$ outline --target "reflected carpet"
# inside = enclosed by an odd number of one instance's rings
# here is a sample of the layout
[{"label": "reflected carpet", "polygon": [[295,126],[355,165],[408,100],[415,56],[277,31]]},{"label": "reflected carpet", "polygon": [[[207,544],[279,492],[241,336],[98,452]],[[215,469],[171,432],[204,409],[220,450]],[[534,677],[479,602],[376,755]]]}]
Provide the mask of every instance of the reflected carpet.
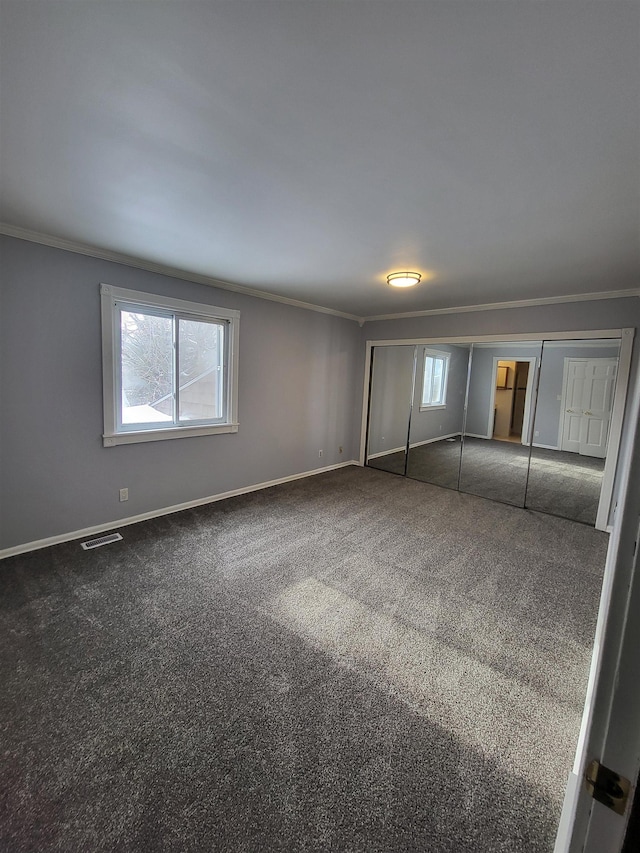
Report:
[{"label": "reflected carpet", "polygon": [[[408,477],[500,501],[558,515],[595,526],[605,460],[567,452],[526,446],[513,442],[481,439],[466,436],[463,447],[459,439],[439,441],[410,448],[407,469]],[[371,459],[368,466],[398,474],[405,474],[405,451],[398,451]]]}]

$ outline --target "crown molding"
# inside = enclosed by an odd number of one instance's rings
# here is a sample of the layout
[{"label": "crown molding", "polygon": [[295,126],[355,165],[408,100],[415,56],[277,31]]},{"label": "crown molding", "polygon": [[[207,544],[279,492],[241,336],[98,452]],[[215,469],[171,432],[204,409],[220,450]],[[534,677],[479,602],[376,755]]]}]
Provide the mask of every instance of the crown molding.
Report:
[{"label": "crown molding", "polygon": [[640,297],[640,288],[518,300],[397,313],[361,317],[356,315],[263,291],[141,258],[24,228],[5,222],[0,222],[0,234],[79,254],[120,264],[240,294],[346,319],[357,322],[361,327],[368,322],[414,318],[419,317],[540,306],[598,300]]},{"label": "crown molding", "polygon": [[326,314],[354,321],[362,324],[363,318],[358,316],[330,308],[313,304],[240,285],[138,257],[27,229],[4,222],[0,222],[0,234],[55,248],[152,272],[261,299],[281,303],[294,307]]},{"label": "crown molding", "polygon": [[630,289],[568,295],[564,296],[546,297],[491,303],[462,306],[383,315],[370,316],[362,318],[364,323],[371,322],[450,314],[539,306],[588,301],[598,301],[606,299],[612,299],[640,297],[640,287]]}]

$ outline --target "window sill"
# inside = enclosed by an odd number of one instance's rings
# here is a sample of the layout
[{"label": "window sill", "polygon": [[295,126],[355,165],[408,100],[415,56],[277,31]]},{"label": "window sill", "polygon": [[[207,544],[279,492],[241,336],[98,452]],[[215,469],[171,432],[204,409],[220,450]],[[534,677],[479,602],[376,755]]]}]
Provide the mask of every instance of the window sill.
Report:
[{"label": "window sill", "polygon": [[419,411],[421,412],[446,409],[446,404],[440,404],[438,405],[420,406]]},{"label": "window sill", "polygon": [[108,434],[103,434],[103,447],[109,447],[119,445],[180,438],[195,437],[225,433],[238,433],[238,423],[228,423],[216,425],[187,427],[175,427],[164,429],[142,430]]}]

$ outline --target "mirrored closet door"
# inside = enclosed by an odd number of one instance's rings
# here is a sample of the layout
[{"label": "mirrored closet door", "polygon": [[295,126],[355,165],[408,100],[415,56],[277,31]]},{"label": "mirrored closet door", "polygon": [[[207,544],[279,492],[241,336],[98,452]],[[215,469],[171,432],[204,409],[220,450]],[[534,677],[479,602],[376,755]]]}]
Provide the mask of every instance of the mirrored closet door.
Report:
[{"label": "mirrored closet door", "polygon": [[459,488],[463,491],[523,507],[525,503],[535,391],[536,370],[540,362],[542,342],[497,342],[473,344]]},{"label": "mirrored closet door", "polygon": [[458,488],[462,442],[464,411],[470,349],[470,344],[435,344],[428,346],[417,346],[416,351],[415,380],[408,449],[407,477],[454,489]]},{"label": "mirrored closet door", "polygon": [[367,465],[401,475],[406,474],[407,451],[414,381],[415,345],[400,345],[375,347],[372,354],[367,451]]},{"label": "mirrored closet door", "polygon": [[526,498],[526,507],[594,525],[599,503],[609,439],[615,390],[619,364],[620,340],[589,340],[544,341]]},{"label": "mirrored closet door", "polygon": [[[372,347],[369,398],[366,465],[441,486],[595,525],[606,475],[609,496],[613,480],[613,465],[606,465],[620,364],[621,337],[594,339],[413,343]],[[630,338],[625,363],[625,373],[630,359]],[[616,427],[618,439],[622,412],[621,407]]]}]

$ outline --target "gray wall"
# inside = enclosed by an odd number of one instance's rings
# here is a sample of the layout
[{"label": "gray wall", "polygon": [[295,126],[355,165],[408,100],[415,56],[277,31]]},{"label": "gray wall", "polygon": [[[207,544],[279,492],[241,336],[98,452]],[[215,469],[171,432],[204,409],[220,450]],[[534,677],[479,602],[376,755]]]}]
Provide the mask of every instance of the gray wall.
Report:
[{"label": "gray wall", "polygon": [[437,337],[442,338],[464,336],[502,335],[527,333],[573,331],[640,326],[640,300],[637,296],[623,299],[610,299],[506,309],[464,312],[398,319],[366,322],[361,331],[363,340],[387,340]]},{"label": "gray wall", "polygon": [[[356,385],[362,357],[358,326],[353,321],[283,305],[11,238],[0,237],[2,278],[0,284],[0,549],[60,534],[357,458],[362,385]],[[104,448],[101,439],[103,428],[99,282],[240,310],[239,432]],[[118,503],[118,489],[129,487],[129,502]]]}]

